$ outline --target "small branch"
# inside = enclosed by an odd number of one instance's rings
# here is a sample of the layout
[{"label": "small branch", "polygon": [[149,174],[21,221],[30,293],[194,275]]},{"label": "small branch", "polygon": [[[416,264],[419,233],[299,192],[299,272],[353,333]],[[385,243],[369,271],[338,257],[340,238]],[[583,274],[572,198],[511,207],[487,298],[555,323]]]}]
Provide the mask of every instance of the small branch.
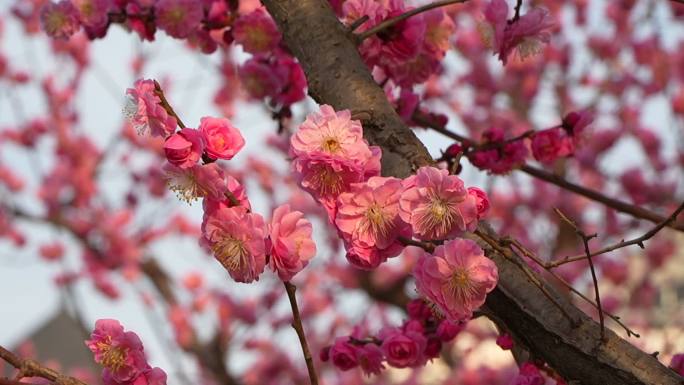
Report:
[{"label": "small branch", "polygon": [[367,38],[376,34],[397,24],[402,21],[407,19],[412,16],[440,7],[458,3],[462,3],[468,0],[442,0],[413,9],[395,17],[385,20],[372,28],[358,35],[357,41],[360,43]]},{"label": "small branch", "polygon": [[182,129],[187,128],[180,118],[176,113],[166,98],[162,89],[159,83],[155,79],[154,81],[155,87],[155,91],[156,95],[160,98],[160,105],[165,109],[168,114],[173,116],[176,120],[180,128]]},{"label": "small branch", "polygon": [[[13,380],[8,378],[0,377],[0,385],[40,385],[38,384],[34,383],[20,382],[22,381]],[[43,385],[45,384],[40,384]]]},{"label": "small branch", "polygon": [[[594,257],[603,254],[625,247],[632,245],[639,245],[643,250],[644,246],[643,243],[653,237],[661,230],[669,224],[675,221],[676,217],[684,210],[684,201],[670,216],[647,232],[641,236],[627,241],[623,240],[619,242],[599,250],[591,253],[591,257]],[[555,262],[548,263],[544,266],[548,268],[554,268],[569,263],[581,260],[585,258],[585,254],[578,255],[564,258]]]},{"label": "small branch", "polygon": [[590,269],[594,286],[596,303],[599,315],[601,330],[601,340],[606,342],[605,332],[605,328],[603,310],[601,304],[598,283],[592,258],[589,245],[589,241],[597,236],[596,233],[588,235],[581,229],[579,228],[577,224],[566,216],[558,209],[554,207],[554,211],[560,216],[562,220],[569,224],[575,231],[577,235],[581,237],[583,243],[586,256]]},{"label": "small branch", "polygon": [[369,20],[369,15],[365,15],[353,21],[348,27],[350,32],[353,32],[367,21]]},{"label": "small branch", "polygon": [[[643,219],[656,223],[660,223],[668,220],[660,215],[649,210],[624,202],[611,198],[593,190],[588,189],[570,182],[561,177],[543,170],[528,165],[524,165],[517,169],[529,175],[575,193],[589,199],[603,204],[620,212],[631,215],[636,218]],[[428,117],[423,114],[418,113],[413,115],[413,120],[422,126],[427,127],[445,136],[467,145],[472,145],[473,141],[466,137],[448,130],[443,126],[432,121]],[[675,221],[667,221],[666,226],[684,232],[684,224],[672,223]]]},{"label": "small branch", "polygon": [[[54,385],[87,385],[87,384],[73,377],[66,376],[52,369],[48,368],[33,360],[29,359],[23,359],[1,346],[0,347],[0,358],[10,364],[18,370],[14,384],[18,383],[19,380],[26,377],[40,377],[50,381],[54,382]],[[11,381],[7,384],[13,384]]]},{"label": "small branch", "polygon": [[293,316],[293,321],[292,326],[295,330],[298,336],[306,363],[310,380],[312,385],[318,385],[318,380],[313,360],[306,338],[303,327],[299,310],[296,299],[296,286],[295,286],[289,282],[283,282],[286,290],[292,310]]},{"label": "small branch", "polygon": [[519,19],[520,17],[520,12],[523,0],[517,0],[515,8],[513,20],[512,18],[511,23],[513,23]]},{"label": "small branch", "polygon": [[419,247],[428,252],[431,253],[434,251],[435,246],[433,243],[429,242],[423,242],[400,236],[400,237],[397,238],[403,245],[408,246],[414,246]]}]

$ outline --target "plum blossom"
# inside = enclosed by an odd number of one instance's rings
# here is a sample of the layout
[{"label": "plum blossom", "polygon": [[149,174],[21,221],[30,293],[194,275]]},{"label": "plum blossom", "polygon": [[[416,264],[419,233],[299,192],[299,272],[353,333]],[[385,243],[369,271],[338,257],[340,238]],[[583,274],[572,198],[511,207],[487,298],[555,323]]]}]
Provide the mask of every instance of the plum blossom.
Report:
[{"label": "plum blossom", "polygon": [[175,38],[181,39],[189,36],[199,27],[204,15],[202,3],[198,0],[158,0],[155,4],[155,12],[157,25],[169,35]]},{"label": "plum blossom", "polygon": [[253,54],[268,53],[274,50],[280,42],[281,38],[279,30],[270,16],[262,8],[258,8],[247,14],[242,15],[236,19],[233,25],[232,32],[235,42],[242,45],[245,51]]},{"label": "plum blossom", "polygon": [[329,350],[328,356],[334,365],[341,370],[345,371],[358,366],[358,361],[356,353],[356,347],[350,343],[348,338],[344,337],[338,337],[333,345]]},{"label": "plum blossom", "polygon": [[518,140],[503,144],[505,137],[503,129],[496,127],[491,127],[483,133],[483,144],[492,143],[500,143],[501,147],[492,149],[473,152],[467,157],[473,165],[479,168],[488,170],[493,173],[498,174],[503,174],[508,172],[524,163],[528,155],[528,150],[522,140]]},{"label": "plum blossom", "polygon": [[510,383],[510,385],[544,385],[546,381],[538,367],[532,363],[526,362],[520,366],[518,376],[513,379]]},{"label": "plum blossom", "polygon": [[399,200],[403,183],[397,178],[371,177],[367,182],[352,184],[349,192],[345,192],[339,196],[335,223],[345,242],[349,254],[348,259],[358,267],[367,269],[376,267],[388,258],[398,255],[403,249],[403,245],[398,240],[399,236],[410,237],[411,233],[410,228],[399,216]]},{"label": "plum blossom", "polygon": [[550,30],[555,24],[553,19],[548,10],[541,8],[534,8],[524,15],[514,18],[509,22],[508,18],[509,8],[506,0],[492,0],[486,7],[484,13],[485,19],[478,27],[485,43],[495,51],[501,61],[505,65],[510,55],[515,49],[522,60],[541,51],[542,43],[547,43],[550,38]]},{"label": "plum blossom", "polygon": [[70,0],[62,0],[57,3],[49,1],[44,5],[40,12],[40,19],[43,30],[51,37],[61,39],[67,39],[80,30],[80,24],[78,18],[78,12]]},{"label": "plum blossom", "polygon": [[289,106],[303,99],[306,95],[305,90],[307,85],[305,75],[298,62],[292,57],[279,51],[275,51],[273,55],[267,56],[263,54],[255,55],[244,63],[238,70],[238,76],[251,97],[255,99],[269,98],[271,104],[278,106]]},{"label": "plum blossom", "polygon": [[273,218],[269,226],[270,240],[269,244],[270,254],[270,259],[269,263],[273,271],[277,273],[280,279],[284,281],[289,281],[308,264],[309,260],[314,257],[316,250],[316,246],[312,238],[312,224],[298,211],[292,211],[289,205],[285,204],[276,208],[273,213]]},{"label": "plum blossom", "polygon": [[476,202],[477,214],[478,219],[483,218],[488,213],[490,206],[489,199],[486,192],[476,187],[468,187],[467,190],[468,194],[474,197]]},{"label": "plum blossom", "polygon": [[85,27],[95,29],[95,30],[106,28],[108,21],[108,12],[111,6],[111,0],[71,0],[78,12],[78,16],[80,21]]},{"label": "plum blossom", "polygon": [[245,143],[244,139],[238,129],[234,127],[228,119],[223,118],[203,117],[200,121],[200,125],[198,129],[203,133],[206,141],[206,153],[210,158],[217,159],[223,159],[230,160],[241,150]]},{"label": "plum blossom", "polygon": [[382,364],[384,357],[382,350],[377,345],[370,343],[372,344],[366,344],[357,348],[356,353],[357,360],[359,365],[365,374],[370,375],[372,374],[376,375],[380,374],[381,370],[385,368],[383,364]]},{"label": "plum blossom", "polygon": [[118,321],[110,319],[99,319],[96,323],[90,339],[86,341],[87,347],[94,353],[95,361],[105,367],[103,375],[105,377],[109,376],[114,380],[120,382],[133,380],[148,366],[144,355],[142,343],[137,335],[132,331],[125,332],[122,325]]},{"label": "plum blossom", "polygon": [[[225,181],[225,187],[237,201],[239,205],[251,211],[251,205],[246,194],[246,191],[243,185],[236,179],[230,175],[224,175]],[[225,208],[234,206],[229,198],[222,194],[218,197],[213,195],[206,196],[203,201],[203,211],[206,215],[218,209],[223,207]],[[216,166],[221,175],[223,175],[223,171]]]},{"label": "plum blossom", "polygon": [[202,165],[196,164],[188,168],[181,168],[170,163],[165,163],[162,169],[164,173],[164,177],[170,190],[176,193],[178,198],[188,203],[204,197],[208,197],[215,200],[222,200],[227,189],[223,173],[219,166],[213,163]]},{"label": "plum blossom", "polygon": [[400,216],[405,222],[410,224],[414,234],[418,239],[427,240],[444,239],[455,236],[462,232],[472,228],[476,225],[478,214],[476,200],[474,196],[469,195],[462,181],[459,177],[449,174],[447,170],[441,170],[434,167],[424,166],[419,169],[415,176],[407,178],[404,182],[405,188],[400,197]]},{"label": "plum blossom", "polygon": [[419,259],[413,273],[416,280],[417,292],[436,305],[439,311],[452,321],[458,321],[470,318],[474,310],[478,308],[484,303],[486,296],[496,285],[498,278],[498,271],[494,262],[484,256],[484,252],[474,241],[463,239],[453,239],[436,248],[433,255],[426,253]]},{"label": "plum blossom", "polygon": [[426,358],[424,352],[427,346],[427,339],[421,332],[404,327],[403,329],[391,327],[387,327],[380,331],[379,337],[383,341],[381,347],[386,359],[387,363],[392,366],[398,368],[417,366],[425,362]]},{"label": "plum blossom", "polygon": [[247,212],[246,208],[239,206],[228,208],[220,208],[205,216],[202,224],[203,240],[211,249],[215,257],[224,267],[233,279],[238,282],[249,283],[259,279],[259,275],[264,271],[266,260],[266,250],[265,241],[266,231],[264,221],[260,215]]},{"label": "plum blossom", "polygon": [[205,139],[201,132],[197,130],[189,128],[185,128],[165,139],[164,152],[169,163],[175,166],[185,169],[197,164],[205,148]]},{"label": "plum blossom", "polygon": [[536,132],[531,138],[531,147],[534,158],[539,161],[545,163],[551,163],[559,158],[571,155],[574,151],[574,144],[571,137],[563,130],[559,127],[555,127]]},{"label": "plum blossom", "polygon": [[127,90],[127,102],[123,112],[130,120],[140,135],[149,134],[153,136],[160,136],[165,138],[173,134],[176,128],[176,119],[172,116],[160,105],[161,100],[155,91],[155,82],[152,80],[146,80],[140,79],[135,82],[134,87]]},{"label": "plum blossom", "polygon": [[314,112],[308,115],[297,131],[291,138],[290,143],[291,155],[296,156],[302,156],[316,152],[320,152],[340,157],[363,164],[370,158],[371,154],[368,144],[363,138],[363,130],[361,124],[358,120],[352,120],[350,110],[335,111],[330,105],[321,105],[319,112]]},{"label": "plum blossom", "polygon": [[576,139],[581,138],[584,131],[594,120],[594,115],[592,111],[588,110],[582,110],[580,111],[573,111],[567,114],[563,119],[562,124],[562,128],[571,136]]},{"label": "plum blossom", "polygon": [[671,359],[669,367],[676,371],[680,375],[684,376],[684,353],[680,353],[678,354],[673,355],[672,359]]}]

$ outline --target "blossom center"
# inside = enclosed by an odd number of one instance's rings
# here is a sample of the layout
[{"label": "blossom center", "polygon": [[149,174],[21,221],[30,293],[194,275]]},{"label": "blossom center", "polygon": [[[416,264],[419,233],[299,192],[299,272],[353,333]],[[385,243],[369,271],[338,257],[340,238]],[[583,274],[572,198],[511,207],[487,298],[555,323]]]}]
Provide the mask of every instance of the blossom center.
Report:
[{"label": "blossom center", "polygon": [[187,203],[191,203],[200,197],[206,195],[204,191],[196,179],[195,175],[191,172],[188,172],[175,178],[169,179],[168,185],[170,190],[176,193],[177,197],[181,200]]},{"label": "blossom center", "polygon": [[369,232],[376,236],[386,236],[389,232],[391,225],[388,217],[383,210],[377,203],[373,203],[365,212],[364,231]]},{"label": "blossom center", "polygon": [[229,237],[217,243],[211,248],[217,258],[225,268],[232,271],[241,270],[243,267],[248,265],[248,259],[249,253],[243,241],[230,237]]},{"label": "blossom center", "polygon": [[338,195],[343,189],[343,183],[341,175],[337,173],[329,167],[322,165],[315,173],[312,179],[312,183],[316,190],[320,191],[322,196]]},{"label": "blossom center", "polygon": [[323,140],[322,147],[323,151],[330,153],[335,153],[339,151],[341,147],[341,145],[338,139],[334,137],[328,137]]},{"label": "blossom center", "polygon": [[126,352],[124,348],[120,347],[114,347],[107,343],[99,342],[97,347],[103,352],[102,357],[101,364],[106,367],[113,371],[120,369],[125,364]]},{"label": "blossom center", "polygon": [[448,292],[455,298],[459,300],[459,302],[465,303],[475,292],[476,286],[471,277],[470,271],[464,267],[459,267],[454,270],[447,284]]}]

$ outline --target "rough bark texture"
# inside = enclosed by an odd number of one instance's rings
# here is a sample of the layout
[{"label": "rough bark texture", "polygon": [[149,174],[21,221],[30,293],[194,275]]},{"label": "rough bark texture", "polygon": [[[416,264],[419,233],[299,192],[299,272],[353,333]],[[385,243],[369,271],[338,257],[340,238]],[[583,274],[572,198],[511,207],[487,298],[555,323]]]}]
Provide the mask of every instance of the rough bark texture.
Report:
[{"label": "rough bark texture", "polygon": [[347,28],[340,23],[326,1],[300,0],[302,1],[262,1],[277,22],[287,45],[301,64],[306,74],[310,96],[320,104],[329,104],[336,109],[349,109],[363,124],[365,138],[383,149],[382,163],[383,174],[404,177],[410,174],[414,167],[431,163],[431,159],[425,147],[406,126],[387,101],[383,90],[376,85],[356,49],[356,45]]},{"label": "rough bark texture", "polygon": [[[676,385],[684,384],[684,380],[652,356],[640,350],[608,330],[606,342],[600,343],[600,326],[554,290],[549,284],[544,284],[553,297],[577,321],[574,327],[563,314],[527,277],[516,262],[520,258],[512,253],[506,257],[487,247],[488,254],[498,265],[500,277],[498,287],[489,295],[484,310],[494,321],[510,332],[530,350],[533,355],[545,361],[573,384],[594,385],[641,384]],[[354,42],[348,31],[337,19],[326,0],[262,0],[277,23],[289,48],[301,63],[309,82],[309,93],[318,103],[331,105],[337,109],[349,108],[362,119],[366,137],[373,144],[381,145],[383,151],[383,174],[404,177],[417,167],[431,162],[425,148],[394,111],[380,87],[376,85],[358,53]],[[529,272],[543,281],[535,272]]]}]

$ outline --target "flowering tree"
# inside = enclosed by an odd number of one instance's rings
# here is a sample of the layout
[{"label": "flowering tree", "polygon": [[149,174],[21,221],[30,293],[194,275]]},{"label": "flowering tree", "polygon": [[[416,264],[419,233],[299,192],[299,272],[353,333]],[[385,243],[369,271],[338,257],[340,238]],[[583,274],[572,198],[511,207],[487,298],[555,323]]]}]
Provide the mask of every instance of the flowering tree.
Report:
[{"label": "flowering tree", "polygon": [[[446,0],[428,3],[393,0],[172,0],[18,0],[11,11],[29,36],[49,35],[53,55],[66,59],[73,71],[37,78],[13,65],[11,55],[0,56],[0,80],[14,88],[35,87],[46,100],[44,112],[1,129],[0,146],[30,153],[50,142],[51,168],[31,187],[4,157],[0,166],[0,187],[7,195],[0,207],[0,237],[17,248],[36,246],[45,262],[66,258],[65,244],[76,245],[81,267],[58,276],[57,283],[65,288],[85,279],[109,299],[121,296],[113,276],[151,283],[145,306],[166,309],[177,351],[189,354],[199,369],[193,377],[150,365],[141,338],[114,319],[98,319],[85,342],[103,371],[95,376],[65,373],[0,347],[0,357],[16,369],[15,379],[0,378],[0,384],[21,384],[24,379],[60,384],[336,384],[684,384],[684,346],[664,343],[655,354],[641,341],[663,325],[656,313],[667,312],[667,325],[681,327],[682,309],[659,306],[658,291],[674,283],[654,278],[671,268],[683,230],[683,165],[684,64],[681,1],[554,2]],[[127,147],[118,166],[129,182],[116,204],[100,198],[108,185],[100,170],[114,152],[80,131],[76,95],[90,67],[87,52],[90,43],[119,26],[147,42],[164,33],[200,55],[218,56],[221,79],[213,102],[220,112],[189,123],[165,92],[174,82],[153,80],[141,55],[132,66],[138,80],[126,90],[125,121],[112,144]],[[212,256],[224,273],[220,284],[205,284],[202,271],[173,277],[153,247],[164,239],[182,236],[200,241],[193,258]],[[234,125],[237,104],[246,102],[264,105],[276,124],[264,147],[284,163],[279,166],[254,155],[238,166],[249,128]],[[517,367],[473,366],[459,344],[466,336],[480,346],[492,340],[513,355]],[[139,225],[146,202],[174,202],[153,224]],[[27,237],[27,229],[40,224],[60,233],[59,242]],[[278,340],[292,325],[303,354]],[[184,204],[201,201],[201,220],[180,213]],[[443,136],[430,150],[420,141],[431,133]],[[352,305],[357,316],[343,300],[352,293],[364,295]],[[212,318],[210,334],[197,316]],[[235,370],[232,361],[243,359],[247,369]],[[440,364],[443,375],[430,378]]]}]

